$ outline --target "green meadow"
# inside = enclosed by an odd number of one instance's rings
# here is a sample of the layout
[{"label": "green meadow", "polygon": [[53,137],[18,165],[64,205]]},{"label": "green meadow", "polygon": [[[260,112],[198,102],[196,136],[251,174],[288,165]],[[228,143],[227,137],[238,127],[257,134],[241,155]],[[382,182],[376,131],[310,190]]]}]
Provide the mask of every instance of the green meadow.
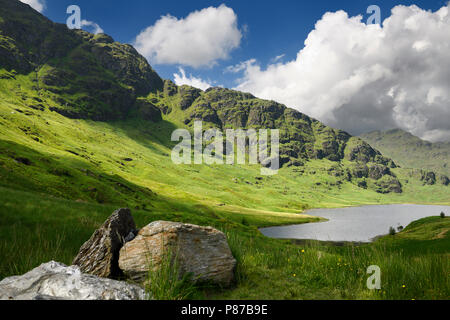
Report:
[{"label": "green meadow", "polygon": [[[334,163],[326,159],[309,161],[300,167],[284,167],[274,176],[261,176],[260,166],[238,165],[174,165],[171,160],[171,151],[175,143],[170,140],[170,133],[181,126],[174,115],[154,123],[135,118],[119,122],[102,122],[69,119],[47,109],[42,111],[25,107],[38,96],[30,90],[24,103],[19,94],[12,94],[20,84],[23,91],[28,85],[29,77],[18,76],[16,81],[0,80],[0,278],[24,273],[44,262],[54,260],[70,264],[79,248],[113,211],[120,207],[130,207],[139,228],[155,220],[178,221],[216,227],[226,233],[234,255],[238,261],[236,273],[237,280],[232,288],[190,287],[186,294],[163,291],[159,296],[164,298],[225,299],[445,299],[449,298],[449,219],[431,218],[416,222],[399,234],[383,238],[374,243],[360,246],[348,245],[340,247],[317,242],[298,244],[292,241],[269,239],[259,233],[257,228],[278,225],[318,222],[317,218],[304,215],[307,209],[396,203],[449,204],[448,190],[439,185],[425,186],[405,169],[392,169],[403,185],[403,193],[380,194],[370,188],[365,189],[327,173]],[[381,291],[371,291],[366,288],[367,268],[371,265],[379,265],[383,271]]]}]

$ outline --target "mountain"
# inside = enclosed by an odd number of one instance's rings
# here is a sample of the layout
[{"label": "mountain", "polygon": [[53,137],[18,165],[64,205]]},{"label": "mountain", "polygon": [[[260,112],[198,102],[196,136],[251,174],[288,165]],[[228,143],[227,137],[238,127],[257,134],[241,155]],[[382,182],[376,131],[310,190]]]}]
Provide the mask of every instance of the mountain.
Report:
[{"label": "mountain", "polygon": [[[439,181],[427,184],[415,170],[403,168],[361,139],[342,131],[328,127],[316,120],[276,102],[259,99],[250,94],[216,87],[205,91],[163,80],[132,46],[118,43],[105,34],[94,35],[54,23],[18,0],[0,0],[0,222],[0,278],[27,272],[42,263],[53,260],[70,264],[81,246],[114,210],[126,207],[131,208],[138,228],[158,220],[174,221],[214,227],[225,232],[234,256],[238,261],[236,287],[227,290],[207,288],[206,297],[221,299],[379,299],[444,298],[448,296],[446,281],[434,281],[448,270],[445,231],[447,220],[431,221],[418,230],[427,236],[427,242],[418,244],[416,239],[389,246],[392,236],[379,245],[333,247],[323,244],[306,245],[266,238],[257,229],[263,227],[317,222],[322,219],[303,214],[307,209],[398,203],[449,204],[448,187]],[[192,129],[195,120],[202,120],[205,128],[280,128],[282,168],[274,176],[262,176],[260,165],[178,165],[171,161],[171,153],[177,142],[170,141],[172,133],[179,128]],[[367,260],[379,261],[384,273],[392,280],[383,294],[375,290],[368,293],[365,279]],[[408,291],[400,287],[402,283],[408,284]],[[399,255],[399,249],[409,249]]]},{"label": "mountain", "polygon": [[54,23],[19,1],[2,0],[0,3],[2,7],[0,25],[0,66],[9,71],[1,76],[14,78],[18,74],[33,75],[31,89],[36,92],[42,99],[54,101],[53,110],[70,117],[83,118],[98,120],[113,120],[125,117],[132,108],[137,96],[162,88],[163,82],[146,61],[132,46],[119,44],[107,35],[93,35],[81,30],[69,31],[65,25]]},{"label": "mountain", "polygon": [[[69,30],[65,25],[54,23],[18,0],[0,0],[0,111],[0,165],[1,184],[11,188],[33,191],[76,200],[131,205],[141,208],[149,206],[149,199],[160,201],[161,197],[197,199],[201,203],[229,203],[237,206],[279,211],[298,210],[330,203],[348,203],[345,198],[353,190],[359,194],[350,198],[360,198],[362,193],[366,193],[368,199],[378,199],[378,194],[401,193],[407,188],[415,189],[416,179],[398,168],[394,162],[362,140],[345,132],[328,127],[304,114],[273,101],[261,100],[250,94],[222,88],[212,88],[205,91],[187,86],[178,86],[169,80],[162,80],[144,58],[130,45],[118,43],[105,34],[93,35],[81,30]],[[277,177],[262,179],[256,166],[177,166],[170,162],[170,153],[175,144],[169,139],[176,128],[192,129],[194,120],[202,120],[206,128],[280,129],[280,151],[283,168]],[[271,199],[269,208],[259,200],[269,194]],[[212,182],[229,191],[213,191]],[[211,175],[218,177],[211,181]]]},{"label": "mountain", "polygon": [[387,156],[395,160],[400,165],[404,167],[419,169],[424,169],[424,171],[435,171],[446,175],[450,175],[450,142],[444,142],[432,143],[421,139],[411,134],[400,129],[395,129],[383,132],[377,131],[361,135],[362,139],[382,152]]}]

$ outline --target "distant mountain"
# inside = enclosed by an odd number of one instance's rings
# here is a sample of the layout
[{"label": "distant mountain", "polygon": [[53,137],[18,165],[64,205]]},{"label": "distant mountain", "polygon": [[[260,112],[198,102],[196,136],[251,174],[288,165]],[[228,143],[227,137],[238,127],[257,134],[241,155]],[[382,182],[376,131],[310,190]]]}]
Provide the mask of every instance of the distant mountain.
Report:
[{"label": "distant mountain", "polygon": [[[94,35],[81,30],[69,30],[66,25],[54,23],[21,2],[14,0],[0,0],[0,78],[4,79],[5,87],[14,87],[6,93],[17,106],[40,111],[49,110],[68,118],[101,121],[124,121],[132,119],[141,119],[155,123],[165,120],[177,126],[191,128],[195,120],[203,120],[205,127],[255,129],[280,129],[281,149],[281,166],[304,166],[305,162],[315,160],[328,160],[335,164],[330,170],[331,175],[344,177],[358,185],[366,187],[366,179],[370,180],[369,187],[383,193],[402,192],[401,184],[391,170],[396,167],[395,163],[363,141],[342,131],[328,127],[304,114],[273,101],[261,100],[250,94],[221,88],[212,88],[206,91],[187,86],[177,86],[173,82],[161,79],[144,58],[130,45],[118,43],[105,34]],[[170,137],[171,131],[162,133]]]},{"label": "distant mountain", "polygon": [[379,150],[385,155],[393,159],[398,164],[405,167],[420,169],[431,170],[439,172],[448,175],[450,174],[450,142],[446,142],[432,143],[421,139],[409,133],[399,129],[383,132],[377,131],[361,135],[361,138],[371,145]]}]

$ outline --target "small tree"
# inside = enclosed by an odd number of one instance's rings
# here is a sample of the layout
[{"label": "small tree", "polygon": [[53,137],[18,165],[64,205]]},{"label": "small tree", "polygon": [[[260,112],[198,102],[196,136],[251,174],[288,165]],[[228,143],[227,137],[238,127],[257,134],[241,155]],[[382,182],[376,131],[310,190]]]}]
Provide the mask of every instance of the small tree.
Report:
[{"label": "small tree", "polygon": [[397,233],[396,232],[395,228],[391,226],[389,230],[389,235],[393,236]]},{"label": "small tree", "polygon": [[441,212],[440,216],[441,218],[445,218],[446,216],[444,212]]},{"label": "small tree", "polygon": [[400,232],[404,230],[404,227],[403,226],[399,226],[397,229],[399,233]]}]

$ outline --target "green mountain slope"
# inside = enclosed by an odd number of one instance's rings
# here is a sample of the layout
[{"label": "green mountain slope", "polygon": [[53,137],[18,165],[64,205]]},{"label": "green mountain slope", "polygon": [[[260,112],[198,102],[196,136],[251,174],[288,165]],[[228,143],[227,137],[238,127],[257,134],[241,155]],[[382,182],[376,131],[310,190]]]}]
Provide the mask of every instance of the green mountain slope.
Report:
[{"label": "green mountain slope", "polygon": [[[409,133],[399,129],[384,132],[376,131],[362,135],[361,138],[382,152],[389,157],[393,159],[400,165],[404,167],[428,170],[429,171],[435,171],[446,175],[450,175],[450,142],[445,142],[433,143],[421,140],[420,138],[416,137]],[[438,175],[436,179],[446,179]],[[424,172],[425,176],[428,172]]]},{"label": "green mountain slope", "polygon": [[[27,271],[41,263],[52,259],[70,263],[80,246],[116,207],[130,207],[139,226],[160,219],[214,226],[226,232],[238,264],[236,287],[228,291],[215,291],[205,293],[219,298],[326,299],[344,298],[436,298],[448,296],[448,286],[442,275],[449,267],[444,256],[423,256],[419,264],[415,255],[403,255],[396,249],[386,251],[386,247],[334,248],[310,245],[302,253],[297,246],[285,241],[264,238],[258,231],[258,227],[313,222],[319,219],[303,215],[306,209],[406,202],[450,204],[448,187],[441,183],[427,184],[412,170],[402,168],[365,142],[342,131],[328,127],[305,115],[275,102],[258,99],[250,94],[219,88],[203,91],[187,86],[178,86],[158,76],[144,58],[130,46],[114,42],[109,36],[69,30],[63,25],[55,24],[17,0],[0,0],[0,222],[0,278]],[[282,167],[276,176],[261,176],[260,165],[176,165],[171,160],[171,152],[177,142],[171,142],[171,133],[178,128],[192,129],[194,120],[203,120],[205,128],[280,128]],[[389,279],[388,295],[366,291],[365,277],[368,260],[379,264]],[[411,283],[411,292],[401,289],[402,283]],[[343,259],[347,264],[335,272]]]},{"label": "green mountain slope", "polygon": [[[0,74],[1,117],[0,121],[2,185],[46,193],[60,197],[105,203],[119,203],[145,208],[159,193],[167,197],[190,198],[207,204],[220,203],[264,210],[296,212],[309,207],[366,203],[364,192],[371,203],[380,201],[378,194],[401,193],[411,185],[415,189],[415,180],[407,177],[407,173],[397,169],[395,163],[363,141],[342,131],[330,128],[303,114],[272,101],[261,100],[249,94],[215,87],[205,92],[188,86],[179,87],[167,80],[163,81],[131,46],[119,44],[106,35],[94,36],[81,30],[68,30],[65,25],[55,24],[19,1],[13,0],[0,0],[2,7],[0,18],[1,43]],[[176,145],[169,139],[176,128],[192,129],[193,120],[203,120],[205,128],[280,128],[281,142],[281,163],[284,167],[278,176],[261,178],[258,166],[177,166],[170,162],[171,149]],[[356,194],[350,202],[346,196]],[[435,192],[436,200],[440,201],[439,192]]]}]

